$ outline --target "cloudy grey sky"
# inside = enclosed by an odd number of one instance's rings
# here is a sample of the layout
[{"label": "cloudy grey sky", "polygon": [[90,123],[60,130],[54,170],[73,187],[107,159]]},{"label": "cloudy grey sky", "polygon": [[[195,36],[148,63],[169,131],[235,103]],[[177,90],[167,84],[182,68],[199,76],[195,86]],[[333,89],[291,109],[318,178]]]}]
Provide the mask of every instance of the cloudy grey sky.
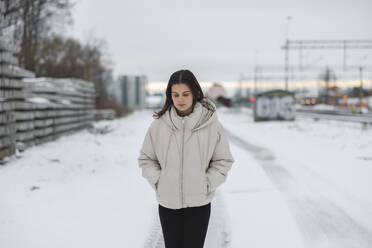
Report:
[{"label": "cloudy grey sky", "polygon": [[[250,0],[104,0],[78,0],[73,12],[74,23],[71,35],[84,40],[89,32],[106,39],[111,57],[114,62],[114,75],[125,74],[145,73],[151,81],[167,81],[171,73],[182,68],[190,68],[201,81],[221,80],[237,81],[240,72],[250,72],[255,62],[262,64],[283,64],[284,56],[280,46],[284,44],[286,29],[286,16],[293,16],[289,23],[289,35],[291,39],[372,39],[372,0]],[[315,61],[317,55],[307,53],[305,60]],[[351,55],[350,60],[358,61],[363,54]],[[372,54],[369,50],[369,56],[365,62],[372,62]],[[333,53],[332,57],[337,61],[339,53]]]}]

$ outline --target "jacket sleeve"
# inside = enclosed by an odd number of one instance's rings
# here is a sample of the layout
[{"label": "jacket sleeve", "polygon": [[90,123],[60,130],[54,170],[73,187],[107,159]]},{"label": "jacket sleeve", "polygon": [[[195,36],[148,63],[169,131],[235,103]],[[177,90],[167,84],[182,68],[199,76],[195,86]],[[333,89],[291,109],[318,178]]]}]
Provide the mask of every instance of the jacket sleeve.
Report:
[{"label": "jacket sleeve", "polygon": [[217,142],[207,171],[208,191],[211,192],[215,190],[220,185],[225,182],[229,170],[230,170],[234,160],[231,153],[227,137],[225,132],[221,124],[219,122],[218,137]]},{"label": "jacket sleeve", "polygon": [[152,187],[152,188],[156,190],[156,185],[158,181],[160,174],[161,168],[159,162],[155,153],[153,140],[151,134],[151,128],[149,128],[146,133],[138,159],[139,166],[142,170],[142,176],[149,182]]}]

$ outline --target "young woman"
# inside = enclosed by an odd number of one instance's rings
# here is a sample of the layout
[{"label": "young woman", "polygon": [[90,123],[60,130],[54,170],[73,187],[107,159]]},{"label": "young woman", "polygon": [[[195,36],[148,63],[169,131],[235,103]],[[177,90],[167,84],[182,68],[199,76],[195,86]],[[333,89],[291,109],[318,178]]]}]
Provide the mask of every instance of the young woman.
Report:
[{"label": "young woman", "polygon": [[234,160],[231,154],[227,138],[223,128],[217,117],[215,104],[205,97],[197,80],[190,70],[181,70],[171,74],[166,90],[166,100],[162,109],[154,114],[154,119],[147,131],[138,160],[142,173],[156,192],[156,197],[159,204],[158,209],[166,248],[203,248],[208,226],[212,200],[216,190],[225,180]]}]

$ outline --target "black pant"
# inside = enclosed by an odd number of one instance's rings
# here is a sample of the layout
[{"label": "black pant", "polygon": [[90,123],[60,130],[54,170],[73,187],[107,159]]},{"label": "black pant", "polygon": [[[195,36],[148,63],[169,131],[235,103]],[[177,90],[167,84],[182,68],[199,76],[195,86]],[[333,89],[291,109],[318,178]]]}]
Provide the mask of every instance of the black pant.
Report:
[{"label": "black pant", "polygon": [[208,227],[211,207],[211,202],[206,205],[197,207],[192,207],[177,209],[170,209],[159,205],[159,215],[163,233],[165,245],[166,248],[203,248],[204,243]]}]

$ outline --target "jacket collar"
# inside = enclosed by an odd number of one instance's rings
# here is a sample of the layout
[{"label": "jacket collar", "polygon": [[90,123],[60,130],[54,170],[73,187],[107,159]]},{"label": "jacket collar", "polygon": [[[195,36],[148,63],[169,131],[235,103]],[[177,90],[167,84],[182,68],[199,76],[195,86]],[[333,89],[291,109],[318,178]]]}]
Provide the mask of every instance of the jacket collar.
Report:
[{"label": "jacket collar", "polygon": [[173,131],[182,129],[182,119],[184,120],[185,128],[191,131],[194,131],[208,125],[216,120],[216,111],[215,113],[216,106],[212,101],[207,98],[204,99],[209,102],[214,108],[214,111],[211,111],[204,107],[201,102],[196,102],[193,110],[189,115],[182,117],[178,115],[174,105],[171,106],[170,110],[165,113],[161,118]]}]

